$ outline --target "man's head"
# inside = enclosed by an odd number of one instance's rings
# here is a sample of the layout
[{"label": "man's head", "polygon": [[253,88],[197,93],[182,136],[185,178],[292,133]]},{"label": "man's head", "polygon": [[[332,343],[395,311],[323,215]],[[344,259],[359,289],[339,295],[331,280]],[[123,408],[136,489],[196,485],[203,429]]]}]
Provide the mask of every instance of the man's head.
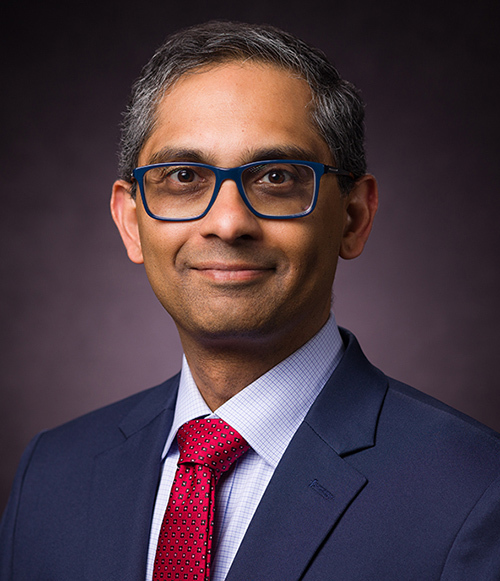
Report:
[{"label": "man's head", "polygon": [[[205,216],[187,221],[160,221],[148,215],[141,196],[131,196],[130,167],[163,164],[160,179],[172,184],[173,192],[181,180],[203,184],[204,177],[189,164],[206,164],[220,168],[233,168],[270,159],[296,159],[335,166],[346,148],[328,143],[314,119],[318,99],[304,75],[298,74],[300,59],[296,50],[291,51],[295,56],[295,67],[284,66],[269,37],[266,56],[250,56],[242,34],[245,29],[250,36],[279,37],[282,50],[288,44],[303,47],[301,42],[273,29],[239,25],[234,29],[225,24],[211,24],[174,36],[155,56],[135,89],[135,97],[128,117],[124,139],[137,149],[125,146],[122,167],[123,178],[114,183],[111,209],[132,262],[143,263],[154,291],[177,325],[186,351],[189,344],[218,346],[268,358],[276,363],[308,340],[326,322],[330,308],[332,285],[339,255],[348,259],[359,255],[369,234],[378,201],[374,177],[365,174],[362,150],[362,107],[352,87],[338,76],[324,58],[308,48],[306,61],[316,61],[342,98],[339,113],[332,113],[331,127],[341,126],[345,129],[342,138],[357,155],[344,162],[355,177],[349,179],[350,188],[342,188],[334,174],[325,174],[320,179],[317,205],[310,214],[297,218],[271,219],[252,214],[234,180],[222,181],[217,197]],[[214,61],[209,51],[211,31],[221,44],[226,30],[225,52]],[[134,107],[148,112],[149,125],[135,122]],[[190,45],[186,64],[172,47],[183,46],[183,39]],[[157,62],[176,60],[175,72],[170,77]],[[180,203],[200,194],[196,186]],[[131,139],[134,125],[140,138]],[[264,182],[276,177],[270,174],[263,176]],[[328,89],[322,86],[323,101]]]},{"label": "man's head", "polygon": [[[366,166],[364,150],[364,106],[354,86],[343,79],[321,51],[311,47],[296,37],[271,26],[216,21],[195,26],[172,35],[156,53],[143,70],[141,76],[134,85],[130,103],[124,120],[119,165],[119,172],[122,179],[129,180],[133,169],[138,165],[139,153],[155,126],[158,105],[165,93],[186,73],[233,61],[255,62],[279,67],[305,80],[311,89],[312,99],[309,111],[312,123],[329,147],[334,164],[353,173],[357,179],[366,173]],[[346,194],[352,185],[352,179],[339,178],[340,189]]]}]

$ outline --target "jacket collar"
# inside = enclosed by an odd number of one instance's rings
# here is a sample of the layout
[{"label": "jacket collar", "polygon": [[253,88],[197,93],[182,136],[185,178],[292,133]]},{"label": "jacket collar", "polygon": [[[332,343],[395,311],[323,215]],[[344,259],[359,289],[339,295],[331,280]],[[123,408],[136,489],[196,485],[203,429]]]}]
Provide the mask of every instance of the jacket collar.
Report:
[{"label": "jacket collar", "polygon": [[387,389],[387,377],[366,359],[355,336],[345,329],[340,328],[346,348],[343,358],[306,416],[305,421],[318,435],[325,440],[338,455],[342,456],[374,446],[378,418]]}]

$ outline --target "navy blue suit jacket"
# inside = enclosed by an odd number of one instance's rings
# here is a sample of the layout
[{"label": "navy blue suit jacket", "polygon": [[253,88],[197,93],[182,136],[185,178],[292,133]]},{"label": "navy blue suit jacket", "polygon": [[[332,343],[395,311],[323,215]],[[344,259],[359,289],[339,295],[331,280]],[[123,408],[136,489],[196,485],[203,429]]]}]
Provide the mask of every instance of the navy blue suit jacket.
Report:
[{"label": "navy blue suit jacket", "polygon": [[[344,332],[346,353],[297,432],[281,460],[257,510],[228,575],[226,581],[431,581],[491,581],[500,579],[500,435],[414,389],[386,377],[366,360],[353,336]],[[151,520],[160,471],[160,456],[173,416],[178,384],[178,375],[163,384],[35,437],[23,456],[0,532],[0,573],[2,581],[139,581],[144,579]]]}]

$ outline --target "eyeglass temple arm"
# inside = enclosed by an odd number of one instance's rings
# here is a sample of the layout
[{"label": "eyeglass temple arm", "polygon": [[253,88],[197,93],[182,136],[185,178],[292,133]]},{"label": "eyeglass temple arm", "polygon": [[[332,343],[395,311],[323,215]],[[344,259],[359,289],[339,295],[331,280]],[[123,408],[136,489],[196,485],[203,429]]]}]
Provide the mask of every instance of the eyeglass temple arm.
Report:
[{"label": "eyeglass temple arm", "polygon": [[352,172],[327,165],[324,165],[324,172],[327,173],[332,173],[334,174],[348,177],[354,180],[356,179],[353,173]]}]

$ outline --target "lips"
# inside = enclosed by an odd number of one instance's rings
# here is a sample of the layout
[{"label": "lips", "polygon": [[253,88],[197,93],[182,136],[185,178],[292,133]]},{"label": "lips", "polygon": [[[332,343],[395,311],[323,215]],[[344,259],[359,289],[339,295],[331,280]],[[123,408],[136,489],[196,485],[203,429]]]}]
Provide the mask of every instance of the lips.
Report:
[{"label": "lips", "polygon": [[209,263],[204,263],[192,265],[191,268],[198,270],[214,270],[229,271],[252,270],[269,270],[271,267],[255,264],[242,262],[240,263],[212,262],[207,262]]},{"label": "lips", "polygon": [[215,281],[226,282],[246,282],[255,280],[274,271],[274,267],[244,262],[231,263],[215,261],[217,262],[205,262],[190,266],[190,269],[195,271],[199,274]]}]

